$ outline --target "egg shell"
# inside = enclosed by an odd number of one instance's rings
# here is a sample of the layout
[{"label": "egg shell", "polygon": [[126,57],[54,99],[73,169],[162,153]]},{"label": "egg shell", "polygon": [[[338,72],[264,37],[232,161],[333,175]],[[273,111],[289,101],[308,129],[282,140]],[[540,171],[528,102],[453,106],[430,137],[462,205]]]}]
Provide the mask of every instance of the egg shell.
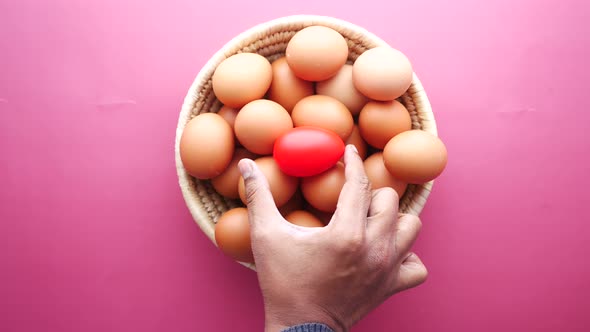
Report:
[{"label": "egg shell", "polygon": [[233,108],[223,105],[217,113],[221,116],[227,121],[231,128],[234,135],[234,139],[236,147],[237,146],[241,146],[239,142],[235,136],[234,126],[235,122],[235,118],[236,118],[239,111],[238,109]]},{"label": "egg shell", "polygon": [[389,140],[396,135],[400,133],[411,129],[412,125],[410,115],[405,106],[398,101],[394,100],[393,101],[383,102],[372,101],[367,103],[363,108],[359,115],[358,124],[361,136],[369,144],[379,149],[383,149]]},{"label": "egg shell", "polygon": [[211,179],[211,183],[216,191],[220,194],[228,198],[235,199],[239,198],[238,185],[239,179],[241,175],[237,165],[240,160],[245,158],[252,159],[256,159],[257,155],[243,148],[237,148],[231,161],[223,173]]},{"label": "egg shell", "polygon": [[[299,178],[287,175],[281,171],[278,165],[272,157],[267,156],[256,159],[255,162],[268,181],[270,190],[276,205],[279,208],[287,203],[293,196],[297,190],[299,185]],[[240,198],[244,204],[247,204],[244,182],[243,178],[240,177],[238,190]]]},{"label": "egg shell", "polygon": [[217,113],[219,115],[229,124],[233,131],[234,128],[235,120],[239,111],[238,109],[233,108],[223,105]]},{"label": "egg shell", "polygon": [[284,133],[293,128],[293,122],[287,111],[279,104],[270,100],[259,99],[251,102],[245,105],[239,112],[235,121],[235,133],[239,141],[245,148],[254,153],[262,155],[267,155],[272,153],[275,140]]},{"label": "egg shell", "polygon": [[390,101],[399,97],[405,93],[411,85],[413,77],[413,71],[411,63],[403,53],[395,49],[385,46],[380,46],[368,50],[362,53],[354,62],[352,76],[355,88],[370,99],[381,101]]},{"label": "egg shell", "polygon": [[346,64],[338,71],[336,75],[328,79],[317,83],[316,86],[316,93],[320,95],[324,95],[332,97],[343,103],[354,116],[358,115],[363,107],[369,100],[369,99],[357,90],[353,84],[352,75],[352,65]]},{"label": "egg shell", "polygon": [[443,142],[437,137],[425,131],[419,130],[411,130],[399,134],[394,137],[388,142],[383,151],[384,164],[389,172],[396,178],[407,183],[420,184],[433,180],[441,174],[446,166],[447,160],[447,151]]},{"label": "egg shell", "polygon": [[219,218],[215,226],[215,240],[217,245],[223,253],[237,261],[251,263],[254,261],[251,245],[250,230],[250,226],[248,218],[248,212],[246,208],[239,207],[227,211]]},{"label": "egg shell", "polygon": [[371,184],[372,189],[377,189],[385,187],[391,187],[396,191],[399,197],[402,197],[407,187],[407,183],[397,179],[387,170],[384,163],[383,154],[380,152],[372,155],[364,161],[364,166],[367,177]]},{"label": "egg shell", "polygon": [[305,80],[312,81],[320,81],[325,80],[335,75],[341,67],[345,64],[348,57],[348,46],[344,37],[334,30],[323,26],[311,26],[298,31],[289,42],[286,49],[286,58],[290,67],[297,76]]},{"label": "egg shell", "polygon": [[225,170],[231,161],[234,151],[234,142],[233,133],[230,126],[222,117],[214,113],[204,113],[195,117],[187,123],[183,131],[179,144],[179,150],[181,159],[184,167],[189,174],[199,179],[209,179],[219,175]]},{"label": "egg shell", "polygon": [[302,210],[294,211],[285,217],[286,220],[293,224],[304,227],[324,227],[324,224],[315,216],[311,213],[307,211]]},{"label": "egg shell", "polygon": [[306,81],[296,76],[290,68],[286,60],[286,57],[282,57],[272,62],[272,68],[273,78],[268,93],[268,98],[278,103],[286,109],[290,113],[297,102],[306,97],[314,94],[314,86],[312,82]]},{"label": "egg shell", "polygon": [[299,177],[312,176],[323,172],[334,166],[342,156],[344,152],[344,143],[335,133],[318,127],[302,126],[304,127],[297,127],[288,131],[276,140],[273,151],[273,157],[283,172],[289,175]]},{"label": "egg shell", "polygon": [[335,212],[339,196],[345,182],[345,168],[343,163],[338,162],[334,167],[318,175],[310,177],[303,178],[301,184],[301,190],[306,201],[318,210],[326,212]]},{"label": "egg shell", "polygon": [[240,53],[229,57],[220,63],[217,67],[212,77],[212,85],[215,96],[225,105],[235,108],[239,108],[248,103],[254,100],[262,98],[266,93],[272,81],[272,69],[269,61],[261,55],[254,53]]},{"label": "egg shell", "polygon": [[311,126],[323,128],[331,131],[335,133],[345,142],[352,132],[354,121],[353,117],[344,104],[333,98],[328,96],[318,95],[312,95],[304,98],[297,103],[293,109],[291,116],[295,127],[306,126]]}]

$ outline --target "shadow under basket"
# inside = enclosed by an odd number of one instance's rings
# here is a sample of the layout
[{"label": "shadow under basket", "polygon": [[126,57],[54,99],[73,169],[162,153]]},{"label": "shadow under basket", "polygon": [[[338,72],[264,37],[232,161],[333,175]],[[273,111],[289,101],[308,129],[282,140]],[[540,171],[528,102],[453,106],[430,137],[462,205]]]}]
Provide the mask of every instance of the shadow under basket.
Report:
[{"label": "shadow under basket", "polygon": [[[179,144],[182,133],[187,123],[198,114],[218,111],[222,105],[215,97],[212,87],[212,76],[217,66],[225,59],[235,54],[244,52],[257,53],[267,58],[271,62],[285,54],[287,44],[296,32],[308,26],[317,25],[325,26],[336,30],[346,39],[349,49],[348,61],[352,63],[363,52],[374,47],[388,44],[363,28],[342,20],[323,16],[298,15],[280,18],[256,26],[240,34],[229,42],[210,59],[197,75],[186,96],[180,113],[175,140],[175,159],[180,188],[187,206],[194,220],[211,241],[216,245],[214,234],[215,224],[220,216],[229,209],[244,205],[238,200],[231,200],[222,196],[215,191],[209,181],[196,179],[187,173],[180,158]],[[426,131],[437,136],[436,124],[428,98],[417,76],[414,74],[412,84],[406,93],[397,100],[403,103],[410,113],[412,121],[412,128]],[[418,215],[422,211],[433,185],[432,181],[421,185],[409,185],[400,202],[400,212]],[[254,264],[240,263],[254,270]]]}]

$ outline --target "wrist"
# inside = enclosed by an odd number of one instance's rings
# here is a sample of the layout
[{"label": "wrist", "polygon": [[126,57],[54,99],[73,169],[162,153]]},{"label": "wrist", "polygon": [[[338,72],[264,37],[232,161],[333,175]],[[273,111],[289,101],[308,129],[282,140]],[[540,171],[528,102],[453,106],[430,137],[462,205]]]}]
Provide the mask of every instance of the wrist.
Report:
[{"label": "wrist", "polygon": [[283,324],[279,323],[278,324],[272,323],[265,323],[265,332],[338,332],[342,330],[335,330],[330,326],[324,323],[318,322],[306,322],[287,326]]},{"label": "wrist", "polygon": [[[293,308],[286,310],[273,310],[265,312],[265,332],[281,332],[295,326],[306,324],[322,324],[331,329],[325,332],[346,332],[349,331],[339,322],[331,317],[322,310],[310,309],[303,311]],[[308,330],[300,330],[304,332]],[[316,330],[319,331],[324,332],[321,330]]]},{"label": "wrist", "polygon": [[320,323],[304,323],[306,324],[302,324],[294,326],[281,330],[281,332],[334,332],[330,327],[324,324]]}]

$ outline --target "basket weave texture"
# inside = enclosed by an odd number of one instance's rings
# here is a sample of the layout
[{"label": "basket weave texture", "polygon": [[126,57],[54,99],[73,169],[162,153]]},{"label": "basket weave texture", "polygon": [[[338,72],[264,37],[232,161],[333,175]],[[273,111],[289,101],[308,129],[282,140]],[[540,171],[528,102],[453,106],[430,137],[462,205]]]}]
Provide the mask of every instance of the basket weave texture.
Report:
[{"label": "basket weave texture", "polygon": [[[335,18],[323,16],[298,15],[280,18],[258,25],[238,35],[229,42],[210,59],[197,75],[186,96],[179,117],[175,142],[175,159],[180,188],[187,206],[194,220],[215,245],[214,232],[215,223],[226,210],[242,205],[240,201],[226,199],[215,191],[209,181],[195,179],[186,172],[181,160],[179,150],[179,142],[185,126],[193,117],[206,112],[217,112],[222,105],[215,97],[212,87],[212,76],[217,66],[225,59],[235,54],[247,52],[257,53],[265,57],[271,62],[285,54],[287,44],[296,32],[306,27],[314,25],[322,25],[336,30],[346,39],[349,49],[348,63],[354,62],[359,55],[368,49],[382,45],[388,45],[384,41],[366,30],[351,23]],[[418,77],[414,74],[413,81],[409,89],[399,100],[406,106],[411,116],[413,129],[420,129],[437,135],[437,129],[430,103]],[[423,208],[433,185],[433,181],[420,185],[409,185],[406,192],[400,201],[400,211],[418,215]],[[253,268],[249,263],[244,265]]]}]

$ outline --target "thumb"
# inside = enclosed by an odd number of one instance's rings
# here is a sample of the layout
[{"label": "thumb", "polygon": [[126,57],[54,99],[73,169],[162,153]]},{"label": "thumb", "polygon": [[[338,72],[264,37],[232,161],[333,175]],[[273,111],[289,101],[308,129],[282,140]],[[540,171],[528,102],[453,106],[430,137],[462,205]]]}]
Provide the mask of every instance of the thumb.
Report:
[{"label": "thumb", "polygon": [[273,224],[272,220],[283,219],[276,206],[267,180],[264,174],[261,172],[256,163],[249,159],[243,159],[237,164],[244,181],[245,194],[249,216],[249,220],[252,230],[259,228],[266,228]]},{"label": "thumb", "polygon": [[428,276],[428,272],[425,266],[420,259],[415,253],[409,253],[405,259],[401,264],[397,281],[398,283],[395,288],[395,292],[403,291],[404,290],[415,287],[425,282]]}]

